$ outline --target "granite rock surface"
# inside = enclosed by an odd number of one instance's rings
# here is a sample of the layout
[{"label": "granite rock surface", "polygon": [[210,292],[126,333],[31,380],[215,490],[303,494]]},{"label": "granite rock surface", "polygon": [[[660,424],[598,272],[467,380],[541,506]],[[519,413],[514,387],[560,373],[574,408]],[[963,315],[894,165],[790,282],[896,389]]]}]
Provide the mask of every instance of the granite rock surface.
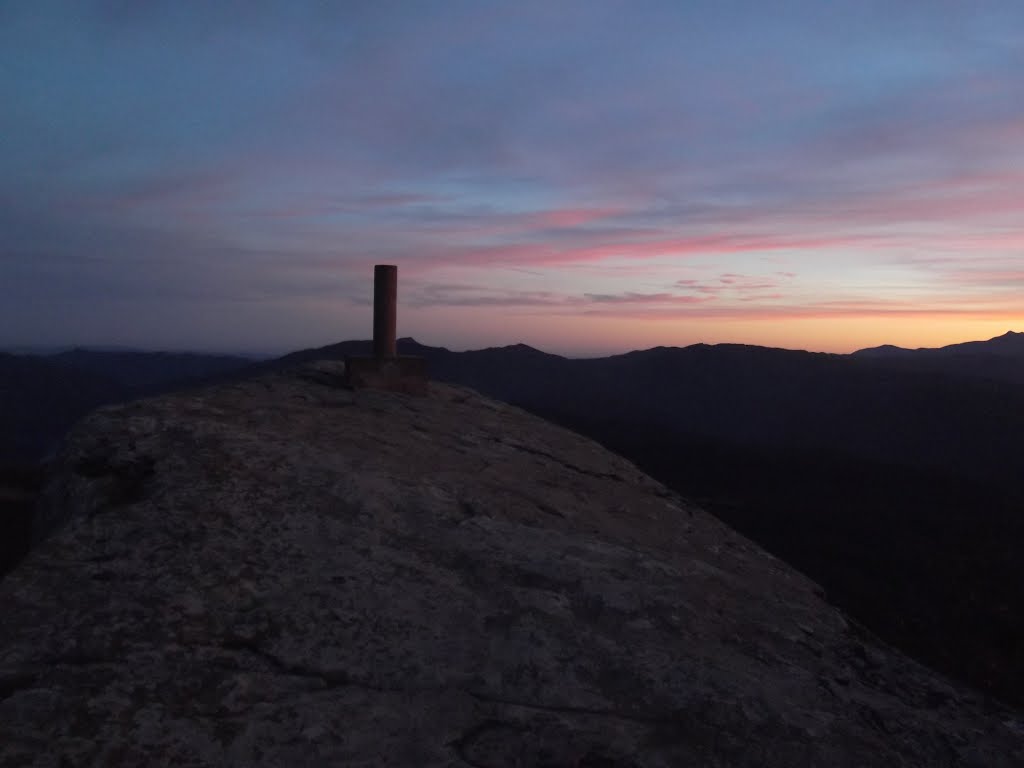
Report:
[{"label": "granite rock surface", "polygon": [[37,547],[0,585],[0,766],[474,766],[658,767],[679,766],[1024,766],[1024,730],[1018,714],[998,709],[883,645],[828,604],[815,584],[591,441],[465,389],[433,384],[427,397],[344,389],[338,364],[320,363],[266,377],[102,409],[83,421],[66,440],[36,519]]}]

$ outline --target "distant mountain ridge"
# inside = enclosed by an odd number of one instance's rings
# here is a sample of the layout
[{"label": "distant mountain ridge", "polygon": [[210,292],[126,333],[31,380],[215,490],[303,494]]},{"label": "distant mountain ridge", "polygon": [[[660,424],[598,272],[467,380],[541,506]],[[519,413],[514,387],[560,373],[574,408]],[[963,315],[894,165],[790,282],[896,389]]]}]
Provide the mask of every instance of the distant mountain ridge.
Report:
[{"label": "distant mountain ridge", "polygon": [[1009,331],[1004,334],[984,341],[974,341],[952,344],[936,348],[922,348],[910,349],[892,345],[886,345],[858,350],[853,355],[866,357],[917,356],[937,356],[978,355],[1007,356],[1024,358],[1024,332]]},{"label": "distant mountain ridge", "polygon": [[[987,354],[987,360],[962,360],[956,355],[918,358],[913,350],[894,358],[862,352],[846,355],[731,344],[658,347],[602,358],[573,359],[550,354],[523,344],[463,352],[427,346],[408,337],[398,340],[399,353],[426,357],[433,377],[468,387],[579,426],[597,420],[620,421],[618,413],[637,429],[680,430],[691,436],[790,451],[813,452],[834,445],[837,433],[844,434],[843,452],[855,457],[904,463],[925,469],[950,466],[982,483],[1005,475],[1008,464],[1016,465],[1016,438],[1007,428],[1017,424],[1024,431],[1024,413],[1017,407],[1022,396],[1012,384],[1024,375],[1024,334],[1011,333],[986,342],[971,343],[970,350],[1021,349],[1019,359],[1008,352]],[[304,362],[370,353],[370,341],[349,341],[294,353],[259,365],[257,369],[277,369]],[[950,445],[941,433],[984,434],[983,445]],[[946,415],[942,424],[931,418],[935,412]]]},{"label": "distant mountain ridge", "polygon": [[850,356],[856,359],[873,361],[878,364],[891,366],[903,370],[915,370],[923,372],[948,374],[960,377],[1012,382],[1019,385],[1024,384],[1024,333],[1009,331],[1005,334],[983,341],[972,341],[935,348],[909,349],[888,345],[860,350]]}]

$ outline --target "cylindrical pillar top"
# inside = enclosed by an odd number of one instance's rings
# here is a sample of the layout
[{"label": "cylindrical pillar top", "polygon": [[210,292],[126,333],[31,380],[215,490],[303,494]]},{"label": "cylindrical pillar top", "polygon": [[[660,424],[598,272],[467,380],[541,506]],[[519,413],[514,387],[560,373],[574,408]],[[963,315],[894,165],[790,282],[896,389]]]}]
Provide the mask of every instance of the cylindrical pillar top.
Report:
[{"label": "cylindrical pillar top", "polygon": [[397,353],[396,343],[397,289],[397,265],[374,265],[374,313],[373,336],[374,355],[378,357],[394,357]]}]

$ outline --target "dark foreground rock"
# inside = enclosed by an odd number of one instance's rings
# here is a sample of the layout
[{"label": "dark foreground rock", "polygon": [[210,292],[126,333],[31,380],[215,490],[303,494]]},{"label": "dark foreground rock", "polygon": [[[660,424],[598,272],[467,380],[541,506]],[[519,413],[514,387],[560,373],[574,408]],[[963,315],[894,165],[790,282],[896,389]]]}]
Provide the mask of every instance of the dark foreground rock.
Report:
[{"label": "dark foreground rock", "polygon": [[37,533],[53,532],[0,585],[0,766],[590,766],[1024,766],[1024,730],[1017,716],[981,701],[872,639],[823,601],[814,584],[592,442],[469,391],[435,384],[428,398],[341,389],[334,368],[321,367],[101,410],[72,431],[47,490]]},{"label": "dark foreground rock", "polygon": [[0,466],[0,580],[26,554],[30,547],[32,522],[36,499],[44,474],[42,470],[31,468],[20,468]]}]

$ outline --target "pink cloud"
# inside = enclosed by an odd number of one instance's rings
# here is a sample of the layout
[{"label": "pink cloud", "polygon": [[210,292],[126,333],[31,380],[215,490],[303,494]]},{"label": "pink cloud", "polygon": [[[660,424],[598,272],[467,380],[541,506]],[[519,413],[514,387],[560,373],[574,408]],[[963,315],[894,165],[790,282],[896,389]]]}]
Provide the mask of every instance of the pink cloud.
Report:
[{"label": "pink cloud", "polygon": [[[901,186],[870,194],[853,195],[806,206],[808,221],[842,227],[877,228],[924,223],[956,224],[958,229],[965,233],[986,227],[999,218],[1018,214],[1024,207],[1024,170],[1010,169],[997,172],[971,172]],[[795,225],[801,218],[801,211],[790,211],[788,216]]]},{"label": "pink cloud", "polygon": [[742,300],[747,301],[759,299],[781,298],[781,294],[765,294],[764,291],[776,291],[797,276],[793,272],[776,272],[769,275],[747,275],[736,273],[723,273],[714,278],[700,279],[680,279],[675,282],[675,286],[684,290],[716,296],[725,295],[739,296]]},{"label": "pink cloud", "polygon": [[957,269],[949,271],[941,275],[942,279],[947,282],[963,288],[973,287],[1000,288],[1011,290],[1018,290],[1024,283],[1024,269],[987,269],[983,267],[975,269]]},{"label": "pink cloud", "polygon": [[464,245],[437,256],[444,262],[478,266],[505,264],[555,265],[604,261],[611,258],[643,259],[664,256],[687,256],[755,252],[774,250],[814,250],[858,244],[873,239],[860,235],[829,237],[796,237],[781,235],[714,235],[688,237],[684,236],[603,243],[584,242],[568,245],[558,245],[551,243],[517,243],[473,246]]},{"label": "pink cloud", "polygon": [[610,315],[634,319],[676,318],[680,320],[721,319],[752,321],[822,319],[830,318],[859,319],[874,317],[908,318],[957,317],[976,319],[1000,319],[1024,316],[1024,306],[993,305],[986,307],[975,305],[951,305],[939,303],[920,304],[907,302],[838,300],[833,301],[801,303],[797,305],[781,303],[752,305],[751,301],[740,305],[725,303],[703,303],[687,307],[655,306],[596,307],[582,310],[585,315]]}]

